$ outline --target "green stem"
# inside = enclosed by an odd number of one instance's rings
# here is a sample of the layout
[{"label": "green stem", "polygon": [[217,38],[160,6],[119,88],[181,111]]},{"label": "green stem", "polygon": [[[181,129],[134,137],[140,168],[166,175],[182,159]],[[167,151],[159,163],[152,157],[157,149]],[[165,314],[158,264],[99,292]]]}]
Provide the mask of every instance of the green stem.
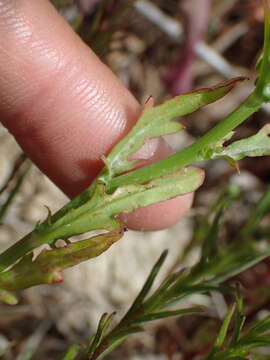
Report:
[{"label": "green stem", "polygon": [[[138,170],[122,175],[111,180],[108,185],[108,191],[114,191],[117,187],[129,184],[141,184],[169,173],[182,167],[206,159],[203,157],[204,149],[215,143],[226,136],[226,135],[259,109],[262,103],[254,92],[234,111],[226,118],[218,124],[196,142],[183,150],[171,156],[156,163],[147,166]],[[50,231],[41,233],[35,230],[0,255],[0,271],[5,269],[16,261],[16,260],[37,247],[45,243],[50,243],[62,236],[61,228]],[[56,220],[60,216],[61,217],[66,214],[70,206],[66,206],[65,211],[59,211],[59,215],[57,214],[52,217],[52,220]],[[86,199],[90,196],[87,193]],[[75,199],[72,203],[76,203]]]},{"label": "green stem", "polygon": [[239,237],[244,238],[251,236],[256,230],[257,229],[259,224],[262,219],[268,212],[270,208],[270,186],[265,193],[263,195],[261,199],[253,212],[252,212],[247,221],[241,230],[239,234]]},{"label": "green stem", "polygon": [[262,61],[259,67],[259,73],[260,75],[257,82],[256,86],[256,90],[257,96],[261,98],[265,102],[270,102],[270,14],[269,3],[265,0],[264,13],[265,18],[264,25],[264,44]]},{"label": "green stem", "polygon": [[238,108],[231,113],[221,122],[214,127],[197,141],[183,150],[169,157],[158,162],[112,179],[108,185],[108,191],[111,192],[120,186],[134,183],[141,184],[151,180],[151,179],[159,177],[183,167],[199,161],[206,160],[202,156],[204,149],[219,141],[248,118],[250,116],[254,113],[259,110],[263,102],[256,92],[253,92]]},{"label": "green stem", "polygon": [[35,232],[37,231],[34,230],[19,241],[10,247],[0,255],[0,272],[4,270],[11,265],[20,258],[26,254],[30,252],[36,248],[44,244],[52,241],[58,237],[53,234],[48,234],[46,238]]}]

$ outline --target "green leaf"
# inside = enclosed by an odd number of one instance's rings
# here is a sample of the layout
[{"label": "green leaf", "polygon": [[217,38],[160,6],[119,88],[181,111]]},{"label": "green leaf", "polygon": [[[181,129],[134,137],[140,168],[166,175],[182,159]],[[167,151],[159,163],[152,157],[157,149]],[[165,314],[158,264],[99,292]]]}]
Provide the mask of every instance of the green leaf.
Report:
[{"label": "green leaf", "polygon": [[[79,208],[69,212],[66,216],[58,221],[50,227],[50,231],[61,230],[56,238],[65,238],[69,236],[86,232],[90,230],[102,229],[113,230],[119,228],[119,224],[114,217],[122,212],[130,212],[139,207],[143,207],[154,203],[166,200],[194,191],[202,184],[204,177],[204,173],[201,169],[193,167],[188,167],[151,181],[147,184],[143,185],[129,185],[118,188],[113,194],[106,194],[104,184],[98,184],[91,200]],[[70,225],[72,222],[72,228]]]},{"label": "green leaf", "polygon": [[240,237],[244,238],[249,236],[253,234],[256,229],[257,229],[259,224],[262,219],[268,212],[270,208],[270,186],[265,192],[256,206],[255,210],[253,211],[252,212],[246,222],[243,226],[240,232]]},{"label": "green leaf", "polygon": [[[110,335],[105,339],[106,343],[106,347],[103,349],[98,349],[97,351],[94,355],[91,360],[100,360],[104,358],[105,356],[111,352],[118,346],[130,335],[142,332],[144,331],[143,328],[133,326],[126,329],[121,330]],[[101,346],[102,348],[102,343]]]},{"label": "green leaf", "polygon": [[121,238],[123,234],[123,229],[117,231],[95,236],[89,239],[71,243],[62,248],[58,248],[53,250],[43,250],[37,258],[33,262],[31,253],[24,257],[8,271],[0,273],[0,283],[5,289],[13,291],[27,288],[31,286],[42,284],[53,284],[63,281],[62,271],[66,268],[70,267],[97,256],[108,249],[110,246]]},{"label": "green leaf", "polygon": [[217,251],[217,242],[219,231],[220,225],[220,221],[224,213],[224,209],[222,206],[217,212],[211,225],[208,231],[208,233],[202,247],[201,262],[202,263],[204,263],[210,261],[214,256],[214,255]]},{"label": "green leaf", "polygon": [[109,335],[106,339],[108,341],[117,341],[122,338],[135,333],[142,332],[144,331],[142,327],[136,326],[132,326],[125,329],[125,328],[118,331],[114,331],[110,334]]},{"label": "green leaf", "polygon": [[18,299],[17,298],[12,292],[2,289],[0,289],[0,301],[9,305],[16,305],[18,303]]},{"label": "green leaf", "polygon": [[236,309],[236,316],[235,323],[233,331],[231,338],[230,345],[233,346],[236,344],[240,336],[241,331],[244,325],[246,318],[243,313],[243,306],[244,308],[243,298],[240,293],[240,289],[239,286],[237,286],[236,291],[237,296]]},{"label": "green leaf", "polygon": [[226,147],[215,148],[212,152],[209,153],[211,159],[215,159],[224,158],[230,161],[237,161],[242,159],[245,157],[254,157],[266,155],[270,155],[270,124],[267,124],[256,134],[248,138],[237,141]]},{"label": "green leaf", "polygon": [[[215,286],[209,285],[207,281],[205,281],[198,285],[192,285],[184,287],[178,286],[178,285],[172,290],[175,290],[166,297],[170,299],[165,302],[166,307],[170,306],[174,306],[184,299],[192,295],[196,294],[205,293],[213,291],[225,293],[233,293],[233,288],[228,286]],[[175,295],[172,294],[174,293]]]},{"label": "green leaf", "polygon": [[256,95],[260,98],[265,102],[270,102],[270,73],[269,69],[270,65],[270,9],[269,0],[263,0],[264,6],[264,45],[263,49],[262,58],[259,64],[259,77],[256,84]]},{"label": "green leaf", "polygon": [[225,281],[247,269],[261,261],[270,255],[270,249],[263,251],[259,251],[254,247],[246,245],[238,243],[226,249],[222,249],[222,252],[216,256],[211,262],[207,263],[204,269],[200,269],[201,271],[201,275],[208,277],[208,284],[215,285]]},{"label": "green leaf", "polygon": [[127,313],[123,318],[121,321],[121,324],[125,323],[125,320],[128,319],[135,312],[140,308],[145,298],[148,294],[151,289],[154,282],[168,254],[168,250],[164,250],[157,262],[156,263],[153,267],[142,289],[134,301]]},{"label": "green leaf", "polygon": [[241,341],[245,341],[245,339],[255,337],[259,335],[263,335],[270,332],[270,315],[258,321],[252,326],[250,327],[246,333],[242,339],[241,337]]},{"label": "green leaf", "polygon": [[228,332],[229,326],[231,322],[233,315],[235,312],[236,305],[233,305],[226,315],[216,340],[215,343],[214,347],[215,351],[216,351],[221,348],[224,343],[225,340]]},{"label": "green leaf", "polygon": [[[244,79],[242,78],[235,78],[211,88],[201,89],[187,94],[183,94],[165,102],[165,103],[154,107],[150,104],[146,104],[139,119],[128,135],[117,144],[105,160],[105,162],[108,172],[109,178],[133,168],[137,165],[137,161],[129,161],[128,157],[140,149],[146,140],[163,135],[171,134],[183,129],[182,125],[177,122],[171,121],[174,118],[189,114],[203,106],[213,102],[219,99],[228,93],[235,85],[239,81]],[[106,176],[104,176],[104,181],[106,182]]]},{"label": "green leaf", "polygon": [[146,322],[157,320],[165,318],[180,316],[193,314],[196,313],[200,313],[204,310],[203,309],[199,307],[192,307],[194,308],[176,310],[174,311],[167,311],[151,313],[138,317],[133,323],[133,325],[138,325],[142,324]]},{"label": "green leaf", "polygon": [[[54,244],[57,239],[64,239],[93,230],[102,229],[111,231],[115,231],[121,227],[115,217],[122,212],[130,212],[139,207],[147,206],[156,202],[167,200],[196,190],[202,183],[204,178],[204,174],[203,170],[193,167],[188,167],[151,181],[147,184],[143,185],[129,185],[118,188],[113,194],[106,194],[104,185],[98,183],[90,200],[83,205],[75,209],[71,209],[62,217],[56,221],[49,224],[46,222],[38,226],[35,230],[20,241],[12,246],[5,252],[0,255],[0,270],[5,268],[12,264],[19,258],[26,253],[45,243]],[[1,276],[0,278],[0,287],[1,285]]]},{"label": "green leaf", "polygon": [[99,322],[97,331],[95,335],[91,340],[91,341],[87,350],[87,354],[88,358],[92,358],[91,357],[95,352],[98,347],[101,343],[103,339],[106,334],[108,328],[113,320],[115,314],[113,313],[109,315],[106,313],[104,313],[101,317]]},{"label": "green leaf", "polygon": [[69,350],[68,350],[64,356],[64,357],[61,358],[61,360],[74,360],[76,359],[78,354],[81,349],[81,345],[76,345],[78,344],[71,346]]}]

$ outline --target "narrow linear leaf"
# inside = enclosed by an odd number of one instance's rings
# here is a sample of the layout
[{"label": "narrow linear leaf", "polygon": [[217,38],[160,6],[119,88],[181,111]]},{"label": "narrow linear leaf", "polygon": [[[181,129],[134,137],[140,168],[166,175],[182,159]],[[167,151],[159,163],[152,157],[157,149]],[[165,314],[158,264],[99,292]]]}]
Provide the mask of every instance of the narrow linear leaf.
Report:
[{"label": "narrow linear leaf", "polygon": [[[187,287],[176,286],[171,292],[168,297],[170,299],[166,301],[166,307],[171,306],[173,306],[177,304],[184,299],[194,294],[206,293],[208,292],[215,291],[223,293],[233,293],[234,288],[227,286],[212,286],[207,283],[207,281],[204,282],[198,285],[191,285]],[[175,295],[172,294],[174,293]]]},{"label": "narrow linear leaf", "polygon": [[109,315],[106,313],[104,313],[101,317],[99,322],[97,331],[95,335],[90,343],[89,347],[87,351],[87,355],[90,359],[102,341],[104,336],[106,335],[106,332],[114,317],[114,313]]},{"label": "narrow linear leaf", "polygon": [[243,297],[241,296],[239,286],[237,286],[236,292],[237,290],[237,295],[236,310],[235,323],[233,331],[231,338],[230,345],[233,346],[236,344],[240,336],[241,331],[244,325],[246,318],[243,313],[243,309],[244,305],[243,301]]},{"label": "narrow linear leaf", "polygon": [[240,232],[240,237],[244,238],[245,237],[251,235],[256,229],[258,225],[262,219],[268,212],[270,208],[270,187],[269,187],[260,200],[256,206],[255,210],[252,212],[242,228]]},{"label": "narrow linear leaf", "polygon": [[142,327],[136,326],[131,326],[129,327],[125,329],[125,328],[115,332],[114,330],[106,339],[106,341],[108,341],[112,342],[117,341],[128,336],[128,335],[137,333],[142,332],[144,331]]},{"label": "narrow linear leaf", "polygon": [[195,267],[196,273],[195,271],[196,276],[206,277],[208,285],[217,285],[225,281],[247,269],[261,261],[270,255],[270,250],[269,248],[263,251],[259,250],[254,246],[250,244],[239,242],[237,242],[230,247],[221,249],[220,253],[216,255],[213,259],[204,266],[199,268],[199,272]]},{"label": "narrow linear leaf", "polygon": [[261,347],[268,346],[270,345],[270,339],[269,335],[267,336],[255,336],[251,339],[244,339],[244,341],[240,341],[238,344],[239,347],[250,349],[255,348]]},{"label": "narrow linear leaf", "polygon": [[217,247],[217,241],[219,230],[220,221],[224,213],[224,209],[222,206],[217,212],[211,225],[208,232],[202,248],[201,261],[198,265],[199,267],[201,263],[209,262],[210,258],[212,259]]},{"label": "narrow linear leaf", "polygon": [[76,345],[78,344],[74,345],[68,350],[64,356],[64,357],[61,358],[61,360],[74,360],[76,359],[78,354],[81,349],[81,345]]},{"label": "narrow linear leaf", "polygon": [[193,314],[196,313],[200,313],[204,310],[202,308],[198,307],[192,307],[194,308],[176,310],[174,311],[168,311],[152,313],[147,314],[140,317],[132,323],[135,325],[139,325],[142,324],[146,322],[157,320],[165,318],[180,316]]},{"label": "narrow linear leaf", "polygon": [[266,332],[270,332],[270,315],[258,321],[250,328],[248,330],[246,333],[245,337],[250,337],[248,338],[254,337],[260,334],[261,335],[265,334]]},{"label": "narrow linear leaf", "polygon": [[157,262],[156,263],[153,267],[142,289],[138,295],[130,308],[127,313],[123,318],[121,322],[122,325],[125,321],[127,319],[137,310],[138,310],[151,289],[154,282],[168,254],[168,250],[165,250],[161,255]]},{"label": "narrow linear leaf", "polygon": [[105,344],[101,343],[100,347],[96,351],[91,358],[91,360],[99,360],[103,359],[106,355],[110,353],[117,347],[130,335],[145,331],[140,327],[133,326],[116,332],[113,332],[108,336],[104,340]]},{"label": "narrow linear leaf", "polygon": [[231,322],[234,312],[235,314],[236,305],[234,304],[228,312],[224,320],[214,345],[214,351],[216,351],[221,348],[226,338],[226,336],[228,332],[229,326]]},{"label": "narrow linear leaf", "polygon": [[14,294],[9,291],[2,289],[0,289],[0,301],[9,305],[16,305],[18,303],[18,299],[17,298]]},{"label": "narrow linear leaf", "polygon": [[126,336],[123,337],[119,339],[112,342],[109,344],[105,344],[107,345],[103,347],[105,348],[101,350],[96,353],[91,359],[92,360],[100,360],[105,359],[103,358],[112,352],[112,351],[123,343],[126,338]]}]

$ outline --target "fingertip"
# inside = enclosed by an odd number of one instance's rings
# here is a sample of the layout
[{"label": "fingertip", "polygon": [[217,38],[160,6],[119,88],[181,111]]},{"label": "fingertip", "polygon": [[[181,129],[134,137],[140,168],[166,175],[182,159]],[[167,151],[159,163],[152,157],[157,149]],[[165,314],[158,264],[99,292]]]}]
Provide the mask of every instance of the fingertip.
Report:
[{"label": "fingertip", "polygon": [[128,228],[135,230],[144,231],[148,231],[161,230],[169,227],[174,225],[185,216],[188,212],[192,204],[194,196],[194,193],[189,193],[170,200],[150,205],[146,207],[137,209],[130,214],[124,213],[120,215],[120,220],[122,220]]}]

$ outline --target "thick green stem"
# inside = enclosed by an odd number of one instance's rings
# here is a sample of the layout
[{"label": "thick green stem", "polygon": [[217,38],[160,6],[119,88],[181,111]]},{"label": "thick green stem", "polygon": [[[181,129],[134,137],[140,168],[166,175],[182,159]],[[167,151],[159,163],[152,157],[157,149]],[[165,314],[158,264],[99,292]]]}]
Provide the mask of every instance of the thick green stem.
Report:
[{"label": "thick green stem", "polygon": [[4,270],[11,265],[20,258],[26,254],[30,252],[36,248],[57,238],[57,237],[53,236],[56,234],[50,234],[44,237],[39,234],[34,231],[28,234],[1,254],[0,255],[0,272]]},{"label": "thick green stem", "polygon": [[259,110],[263,102],[258,96],[256,92],[253,92],[237,109],[230,114],[221,122],[214,127],[197,141],[183,150],[169,157],[158,162],[145,167],[117,177],[111,180],[108,185],[108,191],[113,192],[117,187],[133,183],[141,184],[185,166],[205,159],[202,155],[205,148],[212,144],[216,143],[238,126],[254,113]]}]

